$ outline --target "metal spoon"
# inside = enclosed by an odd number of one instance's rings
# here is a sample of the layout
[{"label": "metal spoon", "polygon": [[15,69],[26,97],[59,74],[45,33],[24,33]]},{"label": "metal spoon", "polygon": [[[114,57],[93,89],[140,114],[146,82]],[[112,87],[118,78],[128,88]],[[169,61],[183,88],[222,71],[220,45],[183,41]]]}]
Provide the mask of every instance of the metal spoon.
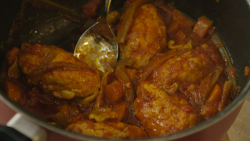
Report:
[{"label": "metal spoon", "polygon": [[109,8],[111,4],[111,0],[106,0],[105,5],[105,11],[103,15],[101,17],[100,21],[97,22],[83,33],[77,43],[76,48],[75,46],[74,56],[87,63],[90,67],[95,68],[99,70],[105,74],[106,72],[113,71],[118,57],[118,43],[114,41],[115,37],[115,36],[112,30],[108,24],[106,20],[106,18],[109,12]]}]

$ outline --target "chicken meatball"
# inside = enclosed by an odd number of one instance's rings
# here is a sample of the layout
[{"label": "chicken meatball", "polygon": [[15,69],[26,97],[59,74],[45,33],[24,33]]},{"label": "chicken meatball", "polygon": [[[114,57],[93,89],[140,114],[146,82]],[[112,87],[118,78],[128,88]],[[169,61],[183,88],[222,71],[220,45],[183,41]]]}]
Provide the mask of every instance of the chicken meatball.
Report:
[{"label": "chicken meatball", "polygon": [[70,99],[76,96],[79,97],[84,97],[88,96],[92,94],[99,89],[100,85],[100,77],[98,71],[88,67],[88,65],[74,57],[72,53],[67,52],[55,46],[48,46],[37,44],[33,46],[28,44],[23,44],[18,55],[19,65],[22,71],[26,76],[28,82],[33,85],[38,86],[42,88],[45,93],[50,93],[56,97],[62,99]]},{"label": "chicken meatball", "polygon": [[100,137],[104,138],[123,139],[134,139],[147,138],[148,136],[148,135],[145,130],[136,126],[131,125],[120,122],[98,122],[96,123],[92,121],[88,120],[83,120],[69,125],[67,128],[67,130],[74,132],[79,133],[86,135]]},{"label": "chicken meatball", "polygon": [[168,87],[174,83],[178,83],[181,87],[182,89],[186,89],[190,84],[195,84],[200,83],[200,82],[205,76],[209,74],[209,73],[215,66],[215,64],[209,56],[205,53],[204,52],[193,49],[181,55],[173,57],[162,64],[156,69],[152,72],[152,77],[155,84],[160,85],[167,87]]},{"label": "chicken meatball", "polygon": [[146,81],[142,81],[139,85],[137,91],[137,97],[134,103],[135,110],[135,114],[139,121],[142,126],[146,129],[150,136],[154,137],[166,135],[175,133],[194,126],[198,123],[200,119],[198,115],[185,99],[178,100],[168,95],[164,90],[164,89],[158,86],[151,82]]},{"label": "chicken meatball", "polygon": [[156,7],[154,5],[150,4],[145,4],[138,8],[134,17],[134,20],[129,32],[126,38],[126,41],[124,45],[120,47],[121,51],[120,54],[121,59],[128,58],[133,58],[135,61],[132,65],[133,68],[140,68],[146,65],[153,56],[156,53],[162,51],[165,46],[166,48],[167,42],[166,43],[167,39],[166,27],[164,22]]}]

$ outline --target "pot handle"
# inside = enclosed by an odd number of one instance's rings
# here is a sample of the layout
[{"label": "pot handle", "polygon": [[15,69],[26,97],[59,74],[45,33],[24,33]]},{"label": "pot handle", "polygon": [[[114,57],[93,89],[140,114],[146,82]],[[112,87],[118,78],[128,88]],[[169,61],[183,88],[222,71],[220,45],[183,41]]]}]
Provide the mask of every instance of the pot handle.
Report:
[{"label": "pot handle", "polygon": [[6,125],[8,126],[0,126],[0,135],[1,141],[46,141],[47,137],[47,135],[46,131],[34,123],[30,121],[25,118],[19,113],[16,113],[9,121]]}]

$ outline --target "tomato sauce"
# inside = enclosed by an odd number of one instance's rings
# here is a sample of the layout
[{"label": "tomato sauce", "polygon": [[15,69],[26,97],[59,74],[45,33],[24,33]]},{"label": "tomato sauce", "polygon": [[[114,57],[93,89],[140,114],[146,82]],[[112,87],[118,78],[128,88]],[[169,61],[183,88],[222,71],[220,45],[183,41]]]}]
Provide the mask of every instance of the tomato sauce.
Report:
[{"label": "tomato sauce", "polygon": [[[25,44],[21,49],[14,48],[6,54],[1,73],[2,86],[9,98],[31,113],[40,117],[50,124],[61,127],[72,132],[104,138],[127,139],[137,139],[170,135],[193,127],[202,122],[212,117],[221,111],[236,97],[238,90],[236,83],[236,69],[223,59],[218,47],[214,43],[211,38],[215,31],[211,20],[204,16],[200,17],[196,23],[171,4],[166,4],[162,1],[132,0],[125,1],[121,18],[115,19],[118,23],[112,26],[123,41],[118,41],[120,49],[120,56],[114,71],[100,76],[98,71],[91,68],[68,52],[62,50],[55,46],[48,46],[37,44],[33,45]],[[90,0],[83,8],[83,14],[87,17],[92,17],[103,2],[99,0]],[[39,50],[34,50],[35,46]]]}]

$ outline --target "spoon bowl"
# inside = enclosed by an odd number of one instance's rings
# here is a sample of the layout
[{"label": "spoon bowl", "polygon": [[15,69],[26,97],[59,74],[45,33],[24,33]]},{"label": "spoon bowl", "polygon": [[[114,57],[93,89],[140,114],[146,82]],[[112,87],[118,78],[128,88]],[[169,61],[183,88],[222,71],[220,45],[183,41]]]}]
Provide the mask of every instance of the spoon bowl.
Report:
[{"label": "spoon bowl", "polygon": [[102,15],[100,20],[93,25],[84,32],[79,39],[75,48],[74,55],[75,56],[86,63],[91,67],[96,69],[100,71],[104,74],[108,72],[113,72],[118,56],[118,43],[113,39],[115,39],[115,35],[111,28],[106,20],[107,14],[109,13],[109,9],[111,2],[111,0],[106,0],[105,5],[105,10],[104,15]]}]

